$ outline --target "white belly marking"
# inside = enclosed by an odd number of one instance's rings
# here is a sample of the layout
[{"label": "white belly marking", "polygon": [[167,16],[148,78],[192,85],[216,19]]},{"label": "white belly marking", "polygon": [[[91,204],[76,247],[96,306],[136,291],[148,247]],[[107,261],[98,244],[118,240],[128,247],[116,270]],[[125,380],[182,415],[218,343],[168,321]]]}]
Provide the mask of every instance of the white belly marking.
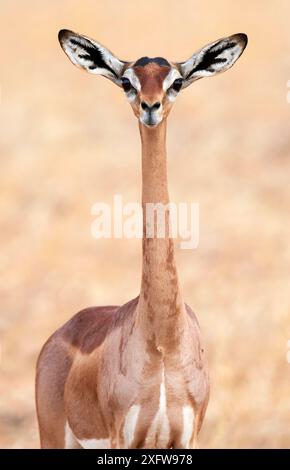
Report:
[{"label": "white belly marking", "polygon": [[68,449],[75,449],[80,447],[78,446],[80,446],[85,449],[109,449],[110,447],[110,440],[108,439],[85,439],[81,440],[76,438],[69,425],[66,421],[65,428],[65,448]]},{"label": "white belly marking", "polygon": [[84,440],[78,440],[79,444],[85,449],[109,449],[110,447],[110,440],[108,439],[88,439]]},{"label": "white belly marking", "polygon": [[65,448],[68,449],[73,449],[78,447],[78,443],[68,423],[69,422],[66,422],[65,427]]}]

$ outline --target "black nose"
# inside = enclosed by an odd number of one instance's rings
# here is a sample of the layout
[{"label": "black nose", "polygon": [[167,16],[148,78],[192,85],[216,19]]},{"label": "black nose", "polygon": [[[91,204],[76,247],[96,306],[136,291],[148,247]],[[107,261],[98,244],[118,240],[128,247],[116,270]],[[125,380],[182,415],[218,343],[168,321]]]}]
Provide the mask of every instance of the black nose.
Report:
[{"label": "black nose", "polygon": [[161,104],[160,102],[156,102],[152,105],[148,105],[145,101],[142,101],[141,104],[142,109],[144,110],[151,111],[156,110],[160,108]]}]

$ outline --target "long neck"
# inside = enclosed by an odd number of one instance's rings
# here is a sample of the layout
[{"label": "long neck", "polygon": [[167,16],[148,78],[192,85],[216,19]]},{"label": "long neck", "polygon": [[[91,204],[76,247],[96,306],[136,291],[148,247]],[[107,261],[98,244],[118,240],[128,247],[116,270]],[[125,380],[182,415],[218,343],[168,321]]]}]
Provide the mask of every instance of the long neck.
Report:
[{"label": "long neck", "polygon": [[[176,327],[177,320],[184,312],[184,305],[180,291],[176,267],[173,240],[170,236],[169,226],[170,222],[169,215],[169,209],[165,210],[165,216],[160,219],[164,222],[163,233],[160,233],[161,237],[157,237],[157,227],[158,219],[157,214],[152,220],[152,204],[162,203],[164,208],[169,202],[167,179],[166,146],[166,120],[157,127],[152,129],[139,124],[142,147],[142,198],[143,220],[142,267],[142,277],[139,304],[139,318],[143,325],[156,339],[157,343],[166,344],[169,335],[172,339],[172,328]],[[153,233],[148,233],[148,225],[154,219],[153,225],[154,229]]]}]

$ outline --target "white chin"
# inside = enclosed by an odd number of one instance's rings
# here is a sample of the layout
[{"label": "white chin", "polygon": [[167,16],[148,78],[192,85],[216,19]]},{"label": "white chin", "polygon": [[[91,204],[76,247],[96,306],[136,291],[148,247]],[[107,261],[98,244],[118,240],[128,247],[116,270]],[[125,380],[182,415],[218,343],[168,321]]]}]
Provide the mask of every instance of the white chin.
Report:
[{"label": "white chin", "polygon": [[162,120],[163,119],[161,119],[157,121],[153,120],[155,121],[148,121],[145,119],[140,118],[140,122],[144,125],[149,128],[154,128],[158,126]]}]

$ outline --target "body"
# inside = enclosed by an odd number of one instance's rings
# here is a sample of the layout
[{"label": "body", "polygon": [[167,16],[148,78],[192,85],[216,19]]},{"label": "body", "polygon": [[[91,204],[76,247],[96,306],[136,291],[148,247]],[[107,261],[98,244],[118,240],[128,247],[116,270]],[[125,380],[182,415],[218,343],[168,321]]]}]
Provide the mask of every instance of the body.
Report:
[{"label": "body", "polygon": [[47,448],[191,448],[195,446],[197,434],[204,415],[208,399],[208,378],[207,369],[204,364],[204,351],[201,344],[198,323],[191,309],[186,307],[184,314],[187,327],[179,339],[179,347],[160,347],[152,337],[147,337],[138,324],[138,298],[120,307],[99,307],[87,309],[78,313],[67,323],[53,334],[44,347],[39,358],[37,382],[37,406],[41,432],[41,446]]},{"label": "body", "polygon": [[[74,64],[92,73],[105,76],[123,89],[139,122],[142,160],[142,198],[143,224],[141,288],[139,296],[122,306],[93,307],[80,312],[54,333],[44,346],[38,360],[36,382],[36,400],[41,446],[46,448],[192,448],[196,446],[198,433],[202,423],[209,397],[208,369],[197,320],[192,310],[185,304],[176,266],[173,240],[170,233],[170,217],[166,154],[166,132],[167,118],[178,93],[194,81],[226,70],[232,66],[245,48],[247,41],[244,34],[234,35],[214,42],[201,49],[185,62],[173,63],[159,57],[153,58],[143,57],[135,62],[121,61],[103,46],[90,39],[67,30],[62,30],[59,35],[61,46]],[[156,217],[153,224],[153,233],[148,234],[147,209],[151,204],[163,207],[164,233],[159,237]]]}]

